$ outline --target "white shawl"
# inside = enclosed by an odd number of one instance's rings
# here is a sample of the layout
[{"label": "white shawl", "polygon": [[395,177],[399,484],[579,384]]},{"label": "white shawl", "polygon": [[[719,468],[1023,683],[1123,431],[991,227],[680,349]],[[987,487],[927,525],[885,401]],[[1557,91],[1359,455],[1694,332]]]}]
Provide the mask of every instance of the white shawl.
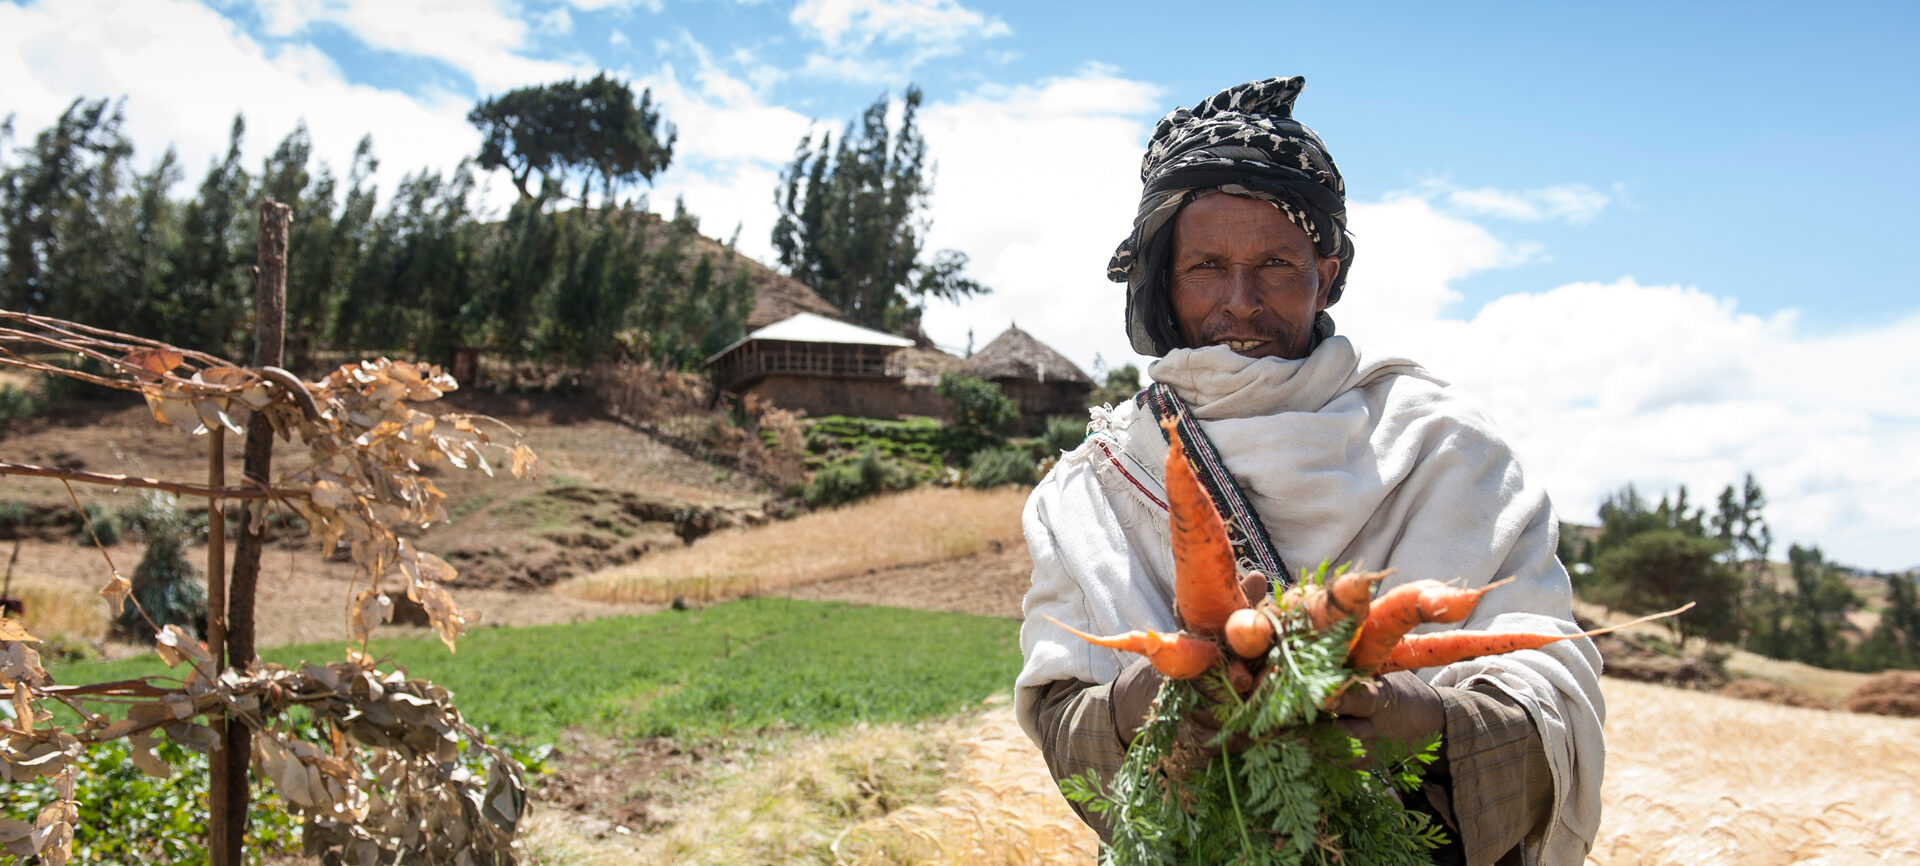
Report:
[{"label": "white shawl", "polygon": [[[1556,557],[1558,525],[1545,492],[1526,476],[1480,406],[1412,362],[1391,358],[1363,360],[1349,340],[1336,335],[1303,360],[1248,359],[1221,347],[1174,351],[1149,367],[1150,378],[1170,385],[1188,404],[1266,526],[1283,561],[1297,573],[1325,561],[1397,570],[1381,589],[1425,577],[1475,587],[1512,574],[1519,579],[1486,595],[1463,628],[1573,633],[1569,578]],[[1016,682],[1016,711],[1026,732],[1037,742],[1038,695],[1054,679],[1111,682],[1125,662],[1118,652],[1092,647],[1042,619],[1042,613],[1092,633],[1177,629],[1172,602],[1172,561],[1161,480],[1167,446],[1150,413],[1129,402],[1111,410],[1095,409],[1088,440],[1062,458],[1031,496],[1024,514],[1024,530],[1035,567],[1021,634],[1025,665]],[[1580,864],[1597,831],[1604,754],[1599,654],[1582,638],[1418,673],[1437,687],[1489,681],[1524,706],[1541,735],[1555,784],[1554,817],[1545,833],[1526,841],[1527,863]]]}]

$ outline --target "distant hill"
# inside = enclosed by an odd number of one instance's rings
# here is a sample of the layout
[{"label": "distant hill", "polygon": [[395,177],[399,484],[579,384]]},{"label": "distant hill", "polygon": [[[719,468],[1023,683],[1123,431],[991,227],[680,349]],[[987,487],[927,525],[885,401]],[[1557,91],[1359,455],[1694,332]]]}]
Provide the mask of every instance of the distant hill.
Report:
[{"label": "distant hill", "polygon": [[805,285],[746,255],[728,249],[722,241],[700,234],[693,239],[691,252],[695,255],[708,254],[718,259],[731,254],[746,270],[748,281],[755,291],[755,302],[746,322],[749,331],[763,327],[801,312],[809,312],[843,321],[845,317],[838,308],[821,298]]}]

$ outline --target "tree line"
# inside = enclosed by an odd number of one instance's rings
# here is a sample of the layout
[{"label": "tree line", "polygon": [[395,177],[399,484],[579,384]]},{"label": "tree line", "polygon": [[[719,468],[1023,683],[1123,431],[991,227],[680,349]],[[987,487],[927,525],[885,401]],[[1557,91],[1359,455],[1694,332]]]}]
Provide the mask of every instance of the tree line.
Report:
[{"label": "tree line", "polygon": [[1648,612],[1670,609],[1694,600],[1696,608],[1669,621],[1682,641],[1690,635],[1735,645],[1766,656],[1833,668],[1873,671],[1889,668],[1920,668],[1920,610],[1914,574],[1889,575],[1877,625],[1863,631],[1849,622],[1849,615],[1865,610],[1868,602],[1847,579],[1848,569],[1828,559],[1818,546],[1788,545],[1784,572],[1769,559],[1775,541],[1764,514],[1765,493],[1750,473],[1738,489],[1729,483],[1710,508],[1691,503],[1685,486],[1651,504],[1631,484],[1608,497],[1600,507],[1598,533],[1562,532],[1560,556],[1571,568],[1576,589],[1582,597],[1623,611]]},{"label": "tree line", "polygon": [[[314,158],[309,131],[298,125],[252,171],[242,160],[245,118],[234,118],[224,157],[214,160],[189,195],[174,194],[185,172],[171,147],[142,170],[124,128],[124,102],[77,99],[47,128],[17,143],[11,116],[0,127],[0,307],[49,315],[241,358],[249,345],[256,204],[267,196],[293,207],[287,305],[288,362],[311,371],[331,354],[399,353],[444,365],[463,347],[501,357],[585,363],[621,350],[675,368],[689,367],[740,336],[753,299],[744,262],[727,248],[717,255],[694,247],[699,221],[681,205],[669,219],[648,212],[645,196],[622,196],[623,189],[667,167],[673,135],[649,100],[604,77],[516,91],[478,105],[470,118],[483,131],[483,150],[448,171],[424,169],[405,175],[384,200],[373,180],[379,164],[371,137],[362,138],[344,175]],[[523,195],[502,215],[479,200],[479,172],[506,169]],[[567,195],[570,178],[584,175],[578,198]],[[586,199],[590,184],[602,191],[595,207]],[[574,116],[555,108],[571,99]]]},{"label": "tree line", "polygon": [[[379,165],[370,136],[362,139],[343,175],[315,158],[305,124],[294,128],[253,171],[241,159],[247,123],[235,116],[224,157],[214,160],[189,195],[174,194],[186,172],[172,148],[141,170],[124,129],[124,101],[77,99],[47,128],[18,143],[12,116],[0,123],[0,308],[40,313],[237,357],[247,349],[256,204],[267,196],[293,206],[288,307],[289,363],[312,370],[327,355],[390,352],[445,364],[463,347],[505,358],[586,363],[618,351],[687,369],[742,335],[753,299],[745,265],[728,244],[719,256],[693,249],[699,221],[680,204],[668,220],[649,213],[646,196],[626,194],[671,165],[677,134],[649,94],[603,74],[514,90],[478,102],[468,116],[483,140],[479,151],[448,171],[425,169],[404,175],[384,201],[373,180]],[[891,100],[884,94],[839,138],[805,136],[774,194],[781,215],[772,236],[782,267],[860,324],[917,335],[923,298],[958,299],[987,290],[964,274],[965,254],[923,249],[930,170],[915,119],[921,91],[908,87],[897,127],[887,124]],[[502,215],[479,201],[480,173],[503,171],[520,196]]]}]

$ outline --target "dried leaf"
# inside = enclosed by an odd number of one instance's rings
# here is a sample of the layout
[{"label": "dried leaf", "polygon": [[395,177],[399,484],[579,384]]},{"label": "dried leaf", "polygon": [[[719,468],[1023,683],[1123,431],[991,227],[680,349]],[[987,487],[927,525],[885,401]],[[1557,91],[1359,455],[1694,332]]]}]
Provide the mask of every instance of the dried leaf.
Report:
[{"label": "dried leaf", "polygon": [[11,642],[0,644],[0,677],[15,683],[26,683],[34,685],[46,685],[50,683],[50,679],[41,664],[38,652],[28,642]]},{"label": "dried leaf", "polygon": [[210,669],[212,664],[212,658],[209,650],[175,624],[169,624],[156,634],[156,652],[170,669],[181,662],[190,660],[195,663],[196,668],[204,667]]},{"label": "dried leaf", "polygon": [[308,496],[315,506],[336,511],[350,508],[355,501],[354,497],[344,485],[328,480],[318,480],[313,483]]},{"label": "dried leaf", "polygon": [[124,607],[125,601],[131,594],[131,586],[130,581],[116,570],[111,573],[108,583],[99,590],[99,594],[108,601],[110,611],[117,616]]},{"label": "dried leaf", "polygon": [[40,639],[34,636],[27,631],[22,621],[10,618],[2,618],[0,622],[0,641],[16,641],[39,642]]},{"label": "dried leaf", "polygon": [[468,441],[466,445],[466,449],[483,473],[490,478],[495,476],[493,470],[476,442]]},{"label": "dried leaf", "polygon": [[171,777],[173,770],[171,766],[157,757],[153,750],[159,742],[151,731],[143,731],[128,738],[129,746],[129,757],[136,766],[151,777],[164,779]]},{"label": "dried leaf", "polygon": [[398,381],[387,380],[369,389],[366,395],[369,400],[384,411],[386,407],[406,398],[409,389],[407,385]]},{"label": "dried leaf", "polygon": [[0,820],[0,844],[4,844],[8,852],[19,858],[27,858],[39,853],[34,825],[24,820],[4,818]]},{"label": "dried leaf", "polygon": [[361,435],[354,440],[354,444],[363,448],[368,447],[380,441],[393,436],[405,428],[405,424],[398,421],[384,421]]},{"label": "dried leaf", "polygon": [[161,376],[181,366],[185,360],[184,355],[179,352],[163,349],[146,348],[134,350],[121,358],[119,363],[129,368],[141,370],[157,376]]},{"label": "dried leaf", "polygon": [[512,466],[511,473],[514,478],[519,479],[528,477],[535,467],[537,458],[532,449],[522,443],[515,445],[512,454]]},{"label": "dried leaf", "polygon": [[238,393],[239,399],[251,408],[257,410],[263,409],[272,403],[272,397],[267,385],[263,380],[247,386]]},{"label": "dried leaf", "polygon": [[509,833],[514,832],[525,809],[526,801],[526,791],[524,783],[516,772],[503,761],[496,758],[489,768],[489,783],[485,796],[485,807],[482,811],[482,815],[500,829]]},{"label": "dried leaf", "polygon": [[171,724],[164,727],[168,737],[176,743],[201,753],[209,753],[222,744],[220,734],[208,726],[189,723],[184,721]]},{"label": "dried leaf", "polygon": [[192,376],[193,380],[222,387],[235,387],[259,380],[259,375],[249,370],[233,366],[215,366],[203,369]]},{"label": "dried leaf", "polygon": [[222,426],[236,435],[243,435],[245,431],[224,412],[225,401],[217,399],[196,400],[191,404],[204,427],[209,430]]},{"label": "dried leaf", "polygon": [[466,612],[457,606],[449,593],[437,583],[423,583],[418,588],[418,599],[430,623],[450,652],[456,651],[455,642],[465,631],[469,620]]},{"label": "dried leaf", "polygon": [[190,423],[200,426],[198,415],[190,402],[182,399],[159,396],[153,393],[144,392],[151,413],[157,422],[169,426],[185,427]]},{"label": "dried leaf", "polygon": [[356,596],[350,608],[350,628],[354,640],[365,643],[370,637],[373,626],[369,621],[367,615],[371,612],[378,622],[391,622],[393,607],[392,599],[377,588],[364,590]]},{"label": "dried leaf", "polygon": [[32,732],[35,728],[35,721],[37,716],[29,687],[16,683],[12,691],[12,708],[17,722],[24,731]]},{"label": "dried leaf", "polygon": [[444,583],[456,580],[459,576],[456,568],[435,554],[422,551],[416,554],[419,563],[421,578],[439,583]]},{"label": "dried leaf", "polygon": [[459,443],[443,438],[434,440],[440,452],[444,453],[448,459],[455,467],[463,470],[469,468],[465,455],[466,449],[460,447]]}]

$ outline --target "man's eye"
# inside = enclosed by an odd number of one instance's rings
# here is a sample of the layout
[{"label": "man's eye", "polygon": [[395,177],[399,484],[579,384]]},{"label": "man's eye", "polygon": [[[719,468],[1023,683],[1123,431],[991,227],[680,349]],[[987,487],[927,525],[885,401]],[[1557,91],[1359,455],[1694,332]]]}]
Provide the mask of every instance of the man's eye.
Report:
[{"label": "man's eye", "polygon": [[1264,264],[1268,266],[1287,266],[1291,264],[1287,259],[1276,257],[1265,259]]}]

